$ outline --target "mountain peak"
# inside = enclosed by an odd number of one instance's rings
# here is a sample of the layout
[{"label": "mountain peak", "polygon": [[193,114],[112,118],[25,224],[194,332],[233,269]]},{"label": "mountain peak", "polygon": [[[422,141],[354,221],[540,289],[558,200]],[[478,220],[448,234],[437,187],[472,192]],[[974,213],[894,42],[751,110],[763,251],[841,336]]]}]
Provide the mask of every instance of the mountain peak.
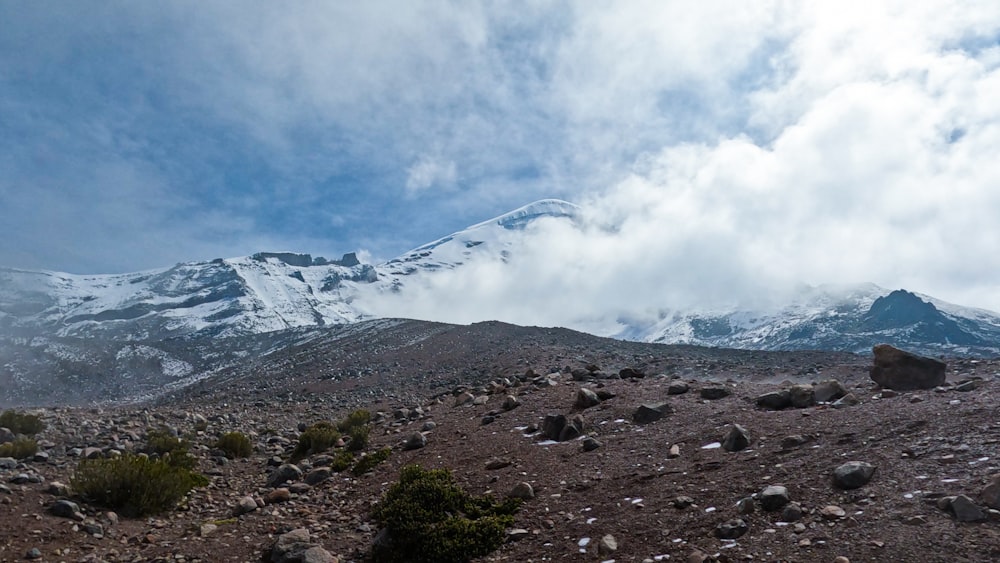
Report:
[{"label": "mountain peak", "polygon": [[465,230],[472,230],[491,225],[498,225],[510,230],[518,230],[522,229],[534,220],[544,217],[576,217],[581,209],[575,204],[557,199],[543,199],[531,203],[497,217],[469,227]]}]

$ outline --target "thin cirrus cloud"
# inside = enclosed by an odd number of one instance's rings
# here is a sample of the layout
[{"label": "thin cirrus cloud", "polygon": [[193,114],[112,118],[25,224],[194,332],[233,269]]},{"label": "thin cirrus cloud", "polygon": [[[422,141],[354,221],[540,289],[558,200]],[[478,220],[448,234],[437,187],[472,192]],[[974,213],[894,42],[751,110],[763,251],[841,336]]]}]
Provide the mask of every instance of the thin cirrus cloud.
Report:
[{"label": "thin cirrus cloud", "polygon": [[638,316],[678,302],[718,303],[759,299],[774,288],[806,283],[869,281],[921,291],[958,302],[1000,309],[996,283],[1000,168],[991,164],[999,147],[1000,9],[994,2],[846,2],[837,4],[768,2],[491,3],[371,2],[354,6],[318,2],[114,4],[90,10],[67,4],[55,11],[32,5],[0,6],[0,137],[10,149],[1,155],[0,260],[9,265],[79,271],[123,271],[276,248],[331,254],[361,249],[383,259],[534,199],[558,196],[584,205],[584,228],[540,227],[543,239],[509,265],[521,274],[489,278],[474,268],[429,282],[427,296],[459,290],[479,297],[467,311],[452,309],[463,320],[497,318],[554,325],[586,309]]}]

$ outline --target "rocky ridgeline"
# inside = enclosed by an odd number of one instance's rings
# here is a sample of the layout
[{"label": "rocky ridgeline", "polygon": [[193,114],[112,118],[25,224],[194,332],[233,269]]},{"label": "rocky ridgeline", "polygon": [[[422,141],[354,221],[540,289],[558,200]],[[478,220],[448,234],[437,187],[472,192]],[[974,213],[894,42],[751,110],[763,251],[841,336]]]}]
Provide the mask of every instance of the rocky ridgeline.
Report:
[{"label": "rocky ridgeline", "polygon": [[[362,561],[380,531],[370,512],[405,463],[450,467],[471,488],[525,501],[498,555],[503,560],[563,558],[600,561],[731,560],[868,560],[878,553],[888,560],[938,559],[920,538],[936,535],[939,549],[962,550],[964,560],[992,560],[1000,524],[1000,473],[992,407],[997,404],[995,384],[976,374],[947,383],[935,362],[879,346],[868,381],[817,377],[816,382],[779,385],[691,378],[628,367],[606,373],[595,363],[541,374],[531,370],[392,406],[372,405],[372,443],[345,466],[345,440],[293,462],[301,434],[315,422],[343,416],[304,394],[288,409],[280,403],[190,405],[186,408],[56,409],[38,411],[47,427],[34,437],[40,451],[22,459],[0,458],[0,504],[10,507],[0,521],[9,534],[0,543],[0,560],[173,561],[267,560],[278,563]],[[83,500],[71,488],[74,467],[82,459],[108,459],[139,452],[151,428],[190,438],[198,469],[210,478],[209,486],[195,490],[173,513],[131,519]],[[251,437],[254,452],[248,459],[230,459],[214,445],[222,433],[237,430]],[[355,474],[349,467],[387,451],[385,462]],[[0,442],[9,444],[25,436],[0,428]],[[965,535],[941,537],[958,525]]]}]

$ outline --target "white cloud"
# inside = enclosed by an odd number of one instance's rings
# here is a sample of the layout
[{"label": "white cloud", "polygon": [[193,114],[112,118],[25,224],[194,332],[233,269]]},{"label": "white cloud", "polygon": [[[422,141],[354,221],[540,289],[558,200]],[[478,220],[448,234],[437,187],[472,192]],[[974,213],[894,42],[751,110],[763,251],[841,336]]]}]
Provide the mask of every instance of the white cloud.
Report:
[{"label": "white cloud", "polygon": [[413,195],[433,187],[438,188],[452,188],[457,180],[456,164],[452,161],[440,161],[425,155],[419,158],[416,162],[407,169],[406,189],[409,194]]}]

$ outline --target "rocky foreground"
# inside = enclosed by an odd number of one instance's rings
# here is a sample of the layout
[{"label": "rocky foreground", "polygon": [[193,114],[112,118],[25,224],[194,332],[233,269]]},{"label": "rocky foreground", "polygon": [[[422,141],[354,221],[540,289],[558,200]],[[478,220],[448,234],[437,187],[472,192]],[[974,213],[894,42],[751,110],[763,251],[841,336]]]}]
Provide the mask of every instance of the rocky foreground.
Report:
[{"label": "rocky foreground", "polygon": [[[154,404],[96,408],[35,410],[47,425],[36,437],[42,450],[28,460],[0,459],[0,561],[364,561],[379,531],[369,512],[407,464],[449,469],[472,494],[516,495],[525,499],[503,546],[482,561],[686,561],[1000,561],[1000,361],[949,360],[945,380],[928,389],[898,390],[877,386],[869,376],[871,358],[815,353],[734,356],[730,352],[653,347],[595,354],[497,349],[490,360],[512,353],[519,359],[443,389],[429,385],[411,390],[379,379],[316,383],[312,377],[261,380],[237,394],[216,388]],[[155,517],[129,518],[83,502],[66,487],[80,458],[114,456],[137,449],[148,431],[161,427],[189,438],[209,486],[196,489],[177,510]],[[362,476],[330,470],[336,449],[289,464],[301,428],[321,420],[337,420],[359,405],[376,413],[368,453],[390,446],[389,459]],[[219,436],[235,430],[252,437],[252,456],[231,461],[212,448]]]}]

